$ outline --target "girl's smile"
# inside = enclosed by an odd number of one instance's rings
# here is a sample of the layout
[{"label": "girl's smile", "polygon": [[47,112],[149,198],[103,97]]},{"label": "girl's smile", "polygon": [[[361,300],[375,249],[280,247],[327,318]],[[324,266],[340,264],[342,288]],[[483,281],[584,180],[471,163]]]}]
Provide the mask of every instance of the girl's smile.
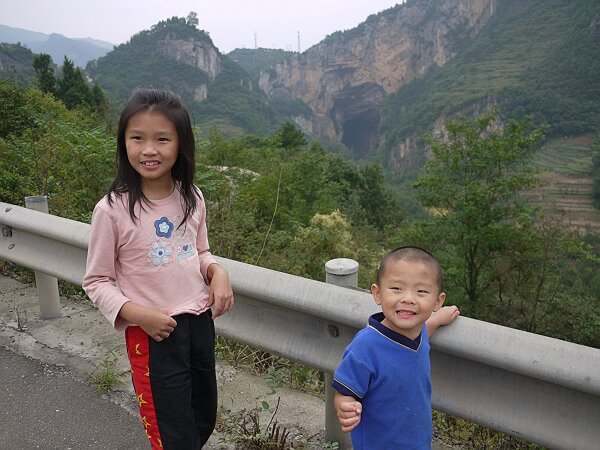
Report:
[{"label": "girl's smile", "polygon": [[125,133],[125,142],[128,160],[132,167],[141,177],[142,190],[149,200],[166,198],[172,191],[173,185],[171,170],[177,159],[179,151],[179,138],[174,124],[162,113],[143,111],[133,115],[129,120]]}]

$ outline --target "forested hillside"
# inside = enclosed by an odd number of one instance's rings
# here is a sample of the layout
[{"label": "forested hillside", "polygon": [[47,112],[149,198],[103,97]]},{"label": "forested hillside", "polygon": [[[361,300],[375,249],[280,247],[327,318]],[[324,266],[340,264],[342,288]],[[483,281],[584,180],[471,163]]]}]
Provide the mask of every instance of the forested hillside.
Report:
[{"label": "forested hillside", "polygon": [[0,43],[0,80],[11,80],[22,85],[32,85],[34,78],[34,71],[33,64],[34,54],[27,48],[17,44],[4,43]]},{"label": "forested hillside", "polygon": [[[498,118],[488,113],[476,119],[448,123],[449,136],[444,140],[431,137],[432,156],[414,185],[406,188],[404,195],[419,198],[417,221],[409,216],[406,198],[386,185],[383,168],[377,163],[359,164],[324,150],[318,141],[310,141],[290,122],[268,135],[228,139],[215,132],[198,140],[196,182],[206,195],[210,245],[216,255],[323,281],[325,261],[339,257],[353,258],[360,263],[359,286],[369,287],[382,254],[398,245],[419,244],[438,255],[445,272],[444,286],[450,303],[459,305],[464,315],[600,348],[600,273],[599,269],[600,237],[592,232],[581,237],[560,222],[544,217],[524,194],[538,185],[533,166],[535,151],[544,133],[527,121],[507,123],[504,130],[495,128]],[[7,106],[0,111],[0,199],[20,205],[26,195],[48,195],[51,214],[89,222],[94,204],[102,196],[114,175],[115,138],[103,115],[84,104],[70,110],[52,95],[0,80],[0,101]]]},{"label": "forested hillside", "polygon": [[273,131],[284,119],[267,103],[265,98],[259,90],[254,88],[251,78],[241,67],[219,52],[208,35],[196,27],[196,19],[173,18],[155,24],[150,30],[140,31],[126,43],[119,46],[87,67],[88,72],[114,103],[122,103],[135,86],[166,87],[180,94],[195,116],[197,123],[212,126],[228,135],[241,135],[246,133],[265,134]]},{"label": "forested hillside", "polygon": [[[384,156],[404,151],[406,158],[396,158],[396,170],[400,172],[415,166],[415,161],[422,163],[423,146],[416,143],[420,134],[435,129],[442,131],[441,118],[448,118],[460,113],[472,114],[488,107],[500,106],[505,118],[520,118],[530,114],[538,125],[548,125],[546,132],[549,138],[593,133],[599,126],[600,106],[600,3],[588,0],[565,1],[557,0],[524,2],[516,0],[497,1],[497,11],[475,39],[462,38],[458,55],[441,68],[431,71],[424,77],[413,81],[384,100],[381,130]],[[412,144],[405,145],[408,138]]]}]

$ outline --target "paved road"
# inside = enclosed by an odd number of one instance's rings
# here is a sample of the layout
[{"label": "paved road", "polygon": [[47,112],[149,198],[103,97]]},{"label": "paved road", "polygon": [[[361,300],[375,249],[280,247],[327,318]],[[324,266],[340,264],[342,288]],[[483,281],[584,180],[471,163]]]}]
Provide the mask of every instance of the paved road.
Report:
[{"label": "paved road", "polygon": [[[0,275],[0,450],[61,449],[88,449],[109,450],[150,448],[139,420],[136,399],[132,388],[128,361],[123,351],[124,346],[122,333],[116,333],[98,311],[89,304],[78,299],[61,298],[61,317],[49,320],[40,319],[38,301],[34,287]],[[263,401],[275,406],[281,396],[281,402],[277,418],[279,425],[307,436],[322,436],[324,420],[324,405],[322,400],[285,387],[274,394],[263,379],[219,362],[217,366],[217,376],[220,392],[220,406],[233,412],[253,409]],[[119,354],[117,369],[124,383],[108,396],[102,396],[84,380],[85,373],[94,372],[110,351]],[[215,431],[204,448],[208,450],[231,450],[235,446]],[[267,410],[264,418],[267,423],[271,415]]]},{"label": "paved road", "polygon": [[149,449],[148,442],[137,418],[115,403],[99,395],[95,388],[78,380],[74,374],[61,367],[45,364],[0,347],[0,450],[15,449],[23,450],[38,449],[103,449],[126,450]]}]

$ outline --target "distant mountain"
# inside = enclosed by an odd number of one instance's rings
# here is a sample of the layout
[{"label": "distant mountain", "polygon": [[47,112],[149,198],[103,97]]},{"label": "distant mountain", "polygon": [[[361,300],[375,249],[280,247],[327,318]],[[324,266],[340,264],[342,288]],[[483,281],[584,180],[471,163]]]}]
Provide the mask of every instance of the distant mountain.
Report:
[{"label": "distant mountain", "polygon": [[548,124],[547,135],[553,138],[591,134],[599,127],[600,107],[600,2],[596,0],[408,0],[373,15],[353,29],[336,32],[302,53],[265,49],[237,49],[224,56],[215,46],[208,34],[176,16],[143,31],[86,66],[87,71],[118,107],[134,86],[170,87],[184,98],[204,130],[213,126],[227,136],[249,133],[262,135],[271,132],[285,120],[293,120],[306,134],[319,139],[327,145],[342,143],[356,158],[377,159],[397,173],[409,173],[419,169],[426,158],[427,149],[422,137],[425,132],[444,137],[446,120],[461,114],[473,116],[488,108],[501,107],[505,119],[532,116],[536,124]]},{"label": "distant mountain", "polygon": [[36,42],[43,41],[48,39],[48,35],[43,33],[36,32],[24,29],[16,28],[4,25],[0,25],[0,42],[11,43],[21,43]]},{"label": "distant mountain", "polygon": [[35,74],[33,64],[34,54],[27,48],[17,44],[0,43],[0,80],[10,80],[22,85],[32,85]]},{"label": "distant mountain", "polygon": [[[183,18],[172,17],[136,34],[126,43],[118,46],[104,56],[88,64],[86,71],[109,97],[113,103],[121,104],[134,87],[141,86],[166,87],[179,94],[192,111],[195,123],[216,129],[229,136],[249,133],[262,135],[271,132],[284,121],[284,114],[268,103],[247,72],[217,49],[207,33],[186,22]],[[285,108],[291,110],[297,106],[293,104]]]},{"label": "distant mountain", "polygon": [[78,66],[84,68],[89,61],[96,59],[104,55],[113,48],[113,44],[103,41],[90,38],[68,38],[60,34],[47,34],[35,32],[23,29],[0,25],[0,42],[11,43],[20,43],[32,50],[35,53],[46,53],[50,55],[55,63],[62,65],[65,55]]},{"label": "distant mountain", "polygon": [[405,173],[418,169],[425,160],[426,148],[421,138],[424,133],[445,134],[444,121],[459,114],[474,115],[489,107],[500,107],[506,118],[532,115],[536,124],[548,124],[547,136],[556,137],[592,133],[599,127],[600,107],[600,2],[596,0],[409,0],[370,17],[354,29],[334,33],[318,44],[261,72],[258,84],[271,102],[303,102],[312,113],[293,118],[308,134],[344,143],[358,158],[377,158],[396,172]]},{"label": "distant mountain", "polygon": [[294,55],[295,52],[278,49],[258,48],[256,49],[236,49],[227,54],[230,59],[240,65],[250,75],[253,80],[258,81],[259,76],[261,71]]}]

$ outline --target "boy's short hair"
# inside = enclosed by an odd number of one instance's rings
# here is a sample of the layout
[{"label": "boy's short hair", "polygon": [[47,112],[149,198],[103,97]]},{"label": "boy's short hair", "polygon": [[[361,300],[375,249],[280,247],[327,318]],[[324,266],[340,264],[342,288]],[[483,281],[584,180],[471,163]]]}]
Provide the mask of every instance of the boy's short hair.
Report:
[{"label": "boy's short hair", "polygon": [[441,294],[443,287],[443,272],[440,264],[433,254],[421,247],[412,245],[398,247],[392,250],[384,257],[379,266],[377,273],[377,283],[379,286],[389,263],[393,261],[397,261],[404,260],[408,261],[419,262],[433,266],[437,273],[437,279],[440,292]]}]

